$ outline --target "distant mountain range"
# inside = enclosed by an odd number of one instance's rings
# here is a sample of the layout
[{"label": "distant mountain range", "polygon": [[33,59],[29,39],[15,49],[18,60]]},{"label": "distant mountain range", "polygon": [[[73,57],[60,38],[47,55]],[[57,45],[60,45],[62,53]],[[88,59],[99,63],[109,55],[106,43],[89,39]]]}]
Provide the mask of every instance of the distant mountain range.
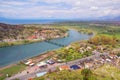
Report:
[{"label": "distant mountain range", "polygon": [[105,17],[100,17],[97,19],[102,20],[115,21],[120,21],[120,16],[103,16]]},{"label": "distant mountain range", "polygon": [[92,18],[86,18],[78,19],[80,18],[76,19],[11,19],[0,17],[0,23],[4,23],[15,24],[48,24],[56,22],[61,22],[74,21],[116,21],[120,22],[120,16],[102,16],[104,17]]}]

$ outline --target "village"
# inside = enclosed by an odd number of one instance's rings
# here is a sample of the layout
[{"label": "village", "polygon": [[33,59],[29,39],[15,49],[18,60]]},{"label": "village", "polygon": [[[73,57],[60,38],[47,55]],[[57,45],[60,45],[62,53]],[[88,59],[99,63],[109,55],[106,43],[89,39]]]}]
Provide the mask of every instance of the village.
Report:
[{"label": "village", "polygon": [[[17,72],[12,74],[6,73],[4,75],[6,80],[17,80],[15,79],[22,80],[26,80],[26,79],[30,80],[34,80],[34,78],[38,78],[43,76],[49,74],[56,72],[66,71],[73,71],[82,70],[86,69],[95,70],[107,64],[110,65],[114,66],[115,68],[120,69],[120,56],[119,41],[118,39],[114,37],[110,37],[102,35],[98,35],[100,36],[94,36],[92,37],[88,40],[84,40],[75,42],[68,45],[60,45],[62,46],[57,45],[57,46],[62,47],[62,48],[51,51],[48,51],[43,54],[38,55],[33,57],[22,60],[17,64],[15,65],[19,66],[19,64],[25,67],[20,70],[17,70]],[[55,38],[63,38],[67,36],[69,36],[66,30],[58,28],[41,28],[39,29],[34,29],[32,30],[32,34],[26,35],[24,36],[27,36],[23,38],[20,40],[33,41],[45,41],[54,45],[56,45],[56,44],[48,41]],[[12,42],[16,41],[12,39],[10,40],[5,40],[5,42]],[[77,31],[76,29],[75,31]],[[75,35],[74,33],[73,35]]]},{"label": "village", "polygon": [[0,0],[0,80],[120,80],[120,0]]},{"label": "village", "polygon": [[[64,30],[57,28],[45,28],[39,29],[40,28],[36,29],[30,34],[26,34],[28,35],[26,37],[24,34],[22,39],[21,36],[17,36],[17,39],[11,38],[7,38],[2,40],[1,42],[11,42],[22,41],[26,40],[31,41],[41,41],[51,39],[58,38],[62,38],[67,36],[68,35]],[[23,33],[25,33],[24,31]]]},{"label": "village", "polygon": [[[95,49],[93,49],[90,45],[88,46],[84,45],[86,44],[82,42],[80,43],[79,43],[82,47],[79,48],[79,52],[80,54],[84,54],[84,51],[92,51],[91,55],[86,57],[83,57],[83,58],[70,61],[66,62],[65,59],[61,59],[57,58],[57,56],[58,55],[54,54],[54,50],[51,54],[48,55],[52,57],[47,58],[46,55],[42,55],[43,59],[42,59],[39,57],[27,60],[23,61],[22,63],[26,65],[27,66],[26,70],[23,71],[11,77],[6,79],[6,80],[17,79],[17,78],[21,80],[25,80],[26,79],[31,80],[36,77],[40,77],[48,73],[56,72],[56,71],[58,72],[62,70],[74,70],[87,69],[85,68],[89,69],[94,70],[106,64],[112,65],[115,66],[115,67],[120,69],[120,56],[118,55],[117,55],[120,51],[120,49],[116,49],[111,51],[108,51],[101,46],[99,46]],[[72,45],[70,45],[64,48],[67,49],[71,48],[71,47],[75,49],[76,48]]]}]

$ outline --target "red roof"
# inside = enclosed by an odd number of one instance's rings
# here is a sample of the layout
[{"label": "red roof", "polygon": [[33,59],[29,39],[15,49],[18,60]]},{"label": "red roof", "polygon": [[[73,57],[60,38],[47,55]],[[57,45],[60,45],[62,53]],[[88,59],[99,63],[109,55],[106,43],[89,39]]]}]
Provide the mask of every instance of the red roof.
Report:
[{"label": "red roof", "polygon": [[69,68],[69,66],[62,66],[61,65],[60,70],[68,70]]},{"label": "red roof", "polygon": [[38,37],[34,35],[33,36],[29,36],[28,39],[36,39]]}]

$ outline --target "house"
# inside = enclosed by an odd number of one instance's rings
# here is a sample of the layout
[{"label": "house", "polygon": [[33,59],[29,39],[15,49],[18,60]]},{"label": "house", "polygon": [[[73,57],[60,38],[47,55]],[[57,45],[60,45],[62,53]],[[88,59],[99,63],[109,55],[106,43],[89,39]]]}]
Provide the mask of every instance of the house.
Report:
[{"label": "house", "polygon": [[76,70],[81,68],[77,65],[72,65],[69,67],[73,70]]},{"label": "house", "polygon": [[103,51],[104,50],[103,46],[97,46],[97,50]]},{"label": "house", "polygon": [[107,58],[106,61],[111,62],[111,60]]},{"label": "house", "polygon": [[28,40],[37,39],[37,36],[33,35],[34,36],[30,36],[29,35]]},{"label": "house", "polygon": [[60,66],[59,69],[60,70],[69,70],[71,68],[69,66],[65,65],[64,66]]},{"label": "house", "polygon": [[57,61],[58,63],[62,63],[64,61],[59,59]]},{"label": "house", "polygon": [[66,49],[73,48],[73,46],[69,45],[66,47]]},{"label": "house", "polygon": [[89,45],[86,49],[87,51],[92,49]]},{"label": "house", "polygon": [[117,58],[117,56],[113,54],[109,54],[109,56],[112,60],[113,59]]},{"label": "house", "polygon": [[25,64],[26,65],[30,65],[32,62],[32,60],[28,60]]},{"label": "house", "polygon": [[33,78],[29,78],[28,80],[33,80]]},{"label": "house", "polygon": [[91,63],[85,63],[84,66],[86,68],[92,68],[93,66],[93,64]]},{"label": "house", "polygon": [[29,66],[34,66],[36,64],[32,62],[32,63],[29,64]]},{"label": "house", "polygon": [[43,61],[41,62],[40,62],[36,65],[39,67],[47,67],[47,63]]},{"label": "house", "polygon": [[38,74],[37,72],[36,77],[40,77],[48,73],[46,72],[41,72],[39,73]]},{"label": "house", "polygon": [[93,51],[92,52],[93,56],[95,54],[99,54],[101,53],[96,50],[95,50]]},{"label": "house", "polygon": [[51,65],[55,63],[56,62],[52,59],[48,60],[46,62]]},{"label": "house", "polygon": [[84,52],[81,48],[79,51],[82,55]]}]

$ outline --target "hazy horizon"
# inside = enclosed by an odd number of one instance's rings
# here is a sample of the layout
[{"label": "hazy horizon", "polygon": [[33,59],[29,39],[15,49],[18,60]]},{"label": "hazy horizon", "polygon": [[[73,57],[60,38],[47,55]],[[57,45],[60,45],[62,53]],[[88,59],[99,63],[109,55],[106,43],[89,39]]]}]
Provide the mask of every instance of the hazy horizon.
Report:
[{"label": "hazy horizon", "polygon": [[55,1],[47,0],[1,0],[0,3],[0,22],[8,22],[18,20],[16,21],[29,20],[42,20],[47,19],[52,20],[56,19],[63,20],[81,20],[85,21],[92,20],[101,20],[119,21],[120,19],[120,0],[83,0],[53,0]]}]

